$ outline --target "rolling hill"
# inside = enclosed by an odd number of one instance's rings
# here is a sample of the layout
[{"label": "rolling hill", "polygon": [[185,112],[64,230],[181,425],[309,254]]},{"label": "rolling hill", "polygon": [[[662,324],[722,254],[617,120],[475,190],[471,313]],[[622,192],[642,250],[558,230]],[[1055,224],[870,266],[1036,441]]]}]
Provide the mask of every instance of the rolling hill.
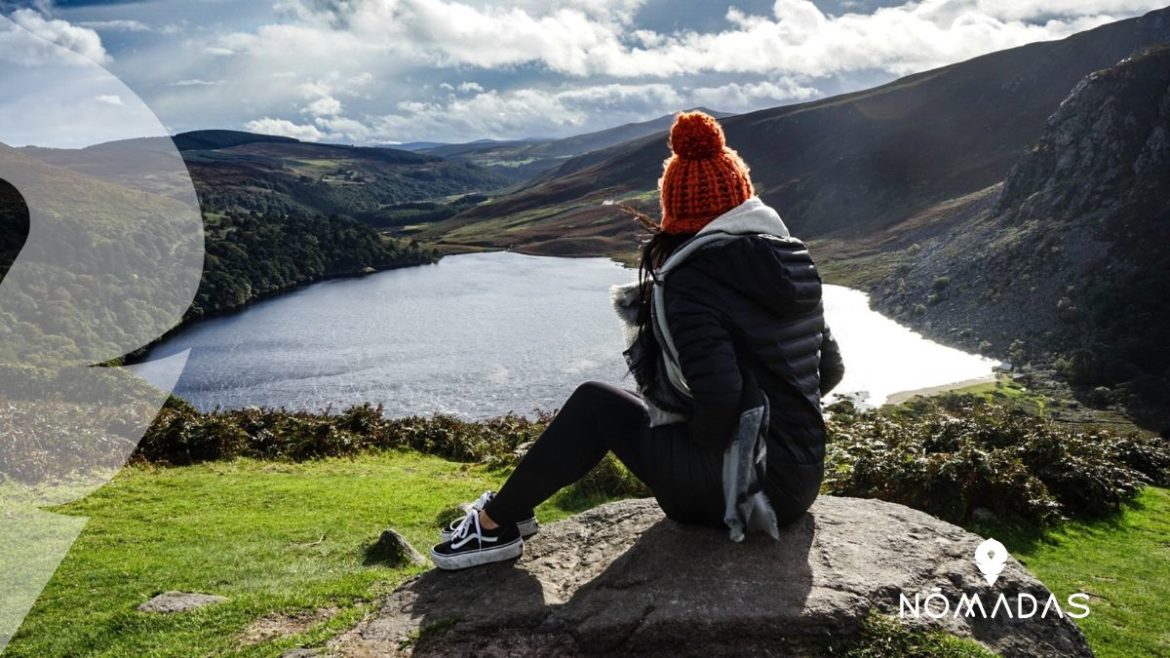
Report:
[{"label": "rolling hill", "polygon": [[[522,182],[564,164],[567,160],[649,135],[660,133],[668,129],[673,121],[673,115],[665,115],[648,121],[624,124],[608,129],[557,139],[531,139],[506,141],[482,140],[461,144],[439,144],[419,147],[411,150],[463,162],[470,162],[517,182]],[[718,118],[731,116],[727,113],[696,107]]]},{"label": "rolling hill", "polygon": [[[729,144],[745,156],[761,196],[780,211],[798,236],[845,239],[866,237],[952,199],[960,200],[1003,179],[1012,165],[1042,134],[1046,120],[1078,81],[1093,71],[1108,67],[1141,48],[1170,40],[1170,8],[1092,29],[1058,41],[1034,43],[906,77],[877,88],[815,101],[732,116],[722,120]],[[619,255],[631,253],[637,233],[633,221],[605,202],[625,199],[655,213],[656,180],[668,151],[664,132],[570,159],[518,190],[469,209],[418,234],[453,247],[508,248],[550,254]]]},{"label": "rolling hill", "polygon": [[[472,163],[451,161],[435,156],[389,148],[310,143],[288,138],[224,130],[210,130],[178,134],[171,140],[164,138],[143,138],[99,144],[82,149],[52,149],[29,147],[20,150],[42,161],[124,185],[155,185],[146,191],[164,194],[172,192],[173,181],[159,180],[144,181],[138,174],[144,161],[173,159],[176,145],[196,186],[204,212],[240,211],[374,217],[384,207],[413,202],[445,199],[469,193],[496,190],[508,185],[508,180]],[[135,163],[133,172],[126,173],[110,162]]]},{"label": "rolling hill", "polygon": [[[191,320],[237,309],[257,299],[328,277],[434,262],[439,254],[417,243],[388,238],[355,221],[268,202],[255,212],[238,208],[204,209],[201,235],[190,180],[169,141],[161,137],[103,144],[80,150],[13,148],[0,144],[0,175],[12,176],[11,185],[0,180],[0,281],[10,270],[36,268],[22,288],[5,279],[5,307],[0,310],[0,331],[11,331],[13,318],[39,320],[39,325],[17,322],[19,340],[8,340],[0,350],[0,361],[15,359],[23,343],[49,343],[68,355],[92,346],[61,337],[73,333],[98,343],[98,337],[118,336],[117,344],[134,348],[148,343],[173,327],[176,316]],[[179,267],[159,269],[159,255],[197,237],[203,241],[195,268],[202,266],[202,275],[192,303],[190,289],[181,287]],[[148,272],[157,285],[146,286],[138,303],[108,310],[100,287],[96,293],[94,281],[124,287],[135,277],[119,278],[99,268],[103,264],[119,273]],[[45,219],[35,226],[43,242],[53,244],[57,260],[41,264],[35,252],[28,259],[20,255],[30,230],[26,198],[41,200],[37,209]],[[298,143],[261,139],[227,149],[282,149],[268,161],[331,152],[348,153],[345,146],[322,150]],[[216,189],[213,182],[195,180],[204,196],[238,191]],[[400,159],[399,153],[359,153],[370,161]],[[193,222],[164,231],[180,217]],[[408,155],[413,161],[434,162],[434,157]],[[186,179],[186,195],[180,195],[179,179]],[[151,164],[170,164],[170,169],[151,169]],[[62,331],[61,335],[40,330],[42,326]],[[213,151],[195,150],[183,152],[201,154]],[[171,298],[188,292],[180,302]]]}]

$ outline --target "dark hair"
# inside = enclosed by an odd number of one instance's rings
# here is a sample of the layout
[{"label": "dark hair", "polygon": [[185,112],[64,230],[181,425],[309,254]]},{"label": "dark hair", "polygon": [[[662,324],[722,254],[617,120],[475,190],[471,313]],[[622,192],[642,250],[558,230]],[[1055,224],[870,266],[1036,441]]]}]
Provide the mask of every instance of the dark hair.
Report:
[{"label": "dark hair", "polygon": [[645,214],[629,206],[619,205],[621,209],[633,215],[649,236],[642,244],[638,272],[639,290],[638,323],[640,332],[646,331],[650,318],[650,301],[652,292],[654,271],[661,267],[673,252],[680,246],[695,235],[695,233],[668,233],[663,230],[660,224]]}]

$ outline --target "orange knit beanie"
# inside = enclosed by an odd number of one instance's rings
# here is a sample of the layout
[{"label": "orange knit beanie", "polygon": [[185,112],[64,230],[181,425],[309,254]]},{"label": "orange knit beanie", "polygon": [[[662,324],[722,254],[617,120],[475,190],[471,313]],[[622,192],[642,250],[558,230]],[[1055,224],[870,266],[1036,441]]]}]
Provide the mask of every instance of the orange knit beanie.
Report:
[{"label": "orange knit beanie", "polygon": [[669,142],[673,155],[664,162],[664,172],[659,181],[662,216],[661,228],[664,232],[677,234],[697,232],[716,217],[739,205],[755,194],[747,166],[735,151],[727,147],[722,129],[714,118],[702,112],[680,112],[671,129]]}]

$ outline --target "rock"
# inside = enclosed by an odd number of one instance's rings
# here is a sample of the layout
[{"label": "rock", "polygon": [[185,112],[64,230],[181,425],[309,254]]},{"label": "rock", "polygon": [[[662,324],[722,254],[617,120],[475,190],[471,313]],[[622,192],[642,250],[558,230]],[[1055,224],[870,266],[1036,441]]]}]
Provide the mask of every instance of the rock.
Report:
[{"label": "rock", "polygon": [[388,528],[381,535],[377,541],[366,550],[366,564],[378,563],[393,566],[402,566],[409,565],[422,566],[428,564],[426,558],[415,549],[406,538],[392,528]]},{"label": "rock", "polygon": [[994,511],[985,507],[978,507],[972,510],[971,519],[976,522],[983,523],[990,523],[997,522],[998,518]]},{"label": "rock", "polygon": [[315,649],[307,649],[301,648],[299,649],[295,649],[282,654],[281,658],[316,658],[322,655],[322,651]]},{"label": "rock", "polygon": [[[721,530],[682,526],[666,519],[651,499],[611,503],[543,528],[519,560],[454,573],[432,570],[404,583],[380,603],[378,611],[332,643],[329,653],[346,656],[395,655],[576,655],[608,652],[665,655],[792,654],[817,655],[827,639],[853,635],[871,610],[898,616],[901,592],[910,600],[936,587],[956,603],[961,595],[980,593],[990,607],[1002,592],[1014,606],[1021,593],[1031,593],[1043,604],[1050,592],[1011,558],[993,587],[983,579],[972,558],[982,538],[921,512],[882,501],[824,496],[805,517],[784,529],[778,543],[758,535],[734,545]],[[971,637],[1004,656],[1092,656],[1085,639],[1071,619],[1054,615],[1028,619],[945,617],[936,621],[924,615],[907,623]]]},{"label": "rock", "polygon": [[198,593],[170,591],[159,594],[148,601],[138,606],[138,611],[156,613],[174,613],[187,611],[213,604],[227,601],[227,597]]}]

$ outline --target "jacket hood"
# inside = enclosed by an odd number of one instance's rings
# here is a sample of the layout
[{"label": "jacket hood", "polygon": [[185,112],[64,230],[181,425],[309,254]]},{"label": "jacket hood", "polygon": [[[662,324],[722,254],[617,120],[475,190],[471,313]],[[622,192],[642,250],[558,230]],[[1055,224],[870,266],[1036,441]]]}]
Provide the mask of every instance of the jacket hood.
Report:
[{"label": "jacket hood", "polygon": [[[748,294],[766,306],[772,306],[779,312],[795,312],[808,303],[801,303],[806,291],[793,289],[789,270],[793,264],[787,254],[779,253],[777,242],[783,243],[791,251],[791,235],[780,215],[757,196],[753,197],[712,220],[669,258],[661,270],[670,270],[693,257],[705,261],[722,253],[723,267],[706,267],[712,275],[733,285],[736,278],[754,283],[748,286]],[[635,326],[639,298],[637,281],[611,287],[611,300],[627,331]],[[695,249],[720,235],[767,235],[781,240],[735,240],[705,248],[700,252]]]},{"label": "jacket hood", "polygon": [[[777,212],[758,197],[753,197],[715,219],[669,258],[663,269],[670,270],[686,262],[685,269],[697,270],[778,315],[802,314],[814,310],[821,302],[821,286],[819,276],[804,244],[792,236]],[[703,240],[716,240],[720,236],[737,235],[743,238],[702,245]]]},{"label": "jacket hood", "polygon": [[784,238],[790,237],[790,232],[777,212],[765,203],[757,196],[753,196],[734,208],[717,217],[698,232],[697,236],[718,232],[733,234],[766,234]]}]

